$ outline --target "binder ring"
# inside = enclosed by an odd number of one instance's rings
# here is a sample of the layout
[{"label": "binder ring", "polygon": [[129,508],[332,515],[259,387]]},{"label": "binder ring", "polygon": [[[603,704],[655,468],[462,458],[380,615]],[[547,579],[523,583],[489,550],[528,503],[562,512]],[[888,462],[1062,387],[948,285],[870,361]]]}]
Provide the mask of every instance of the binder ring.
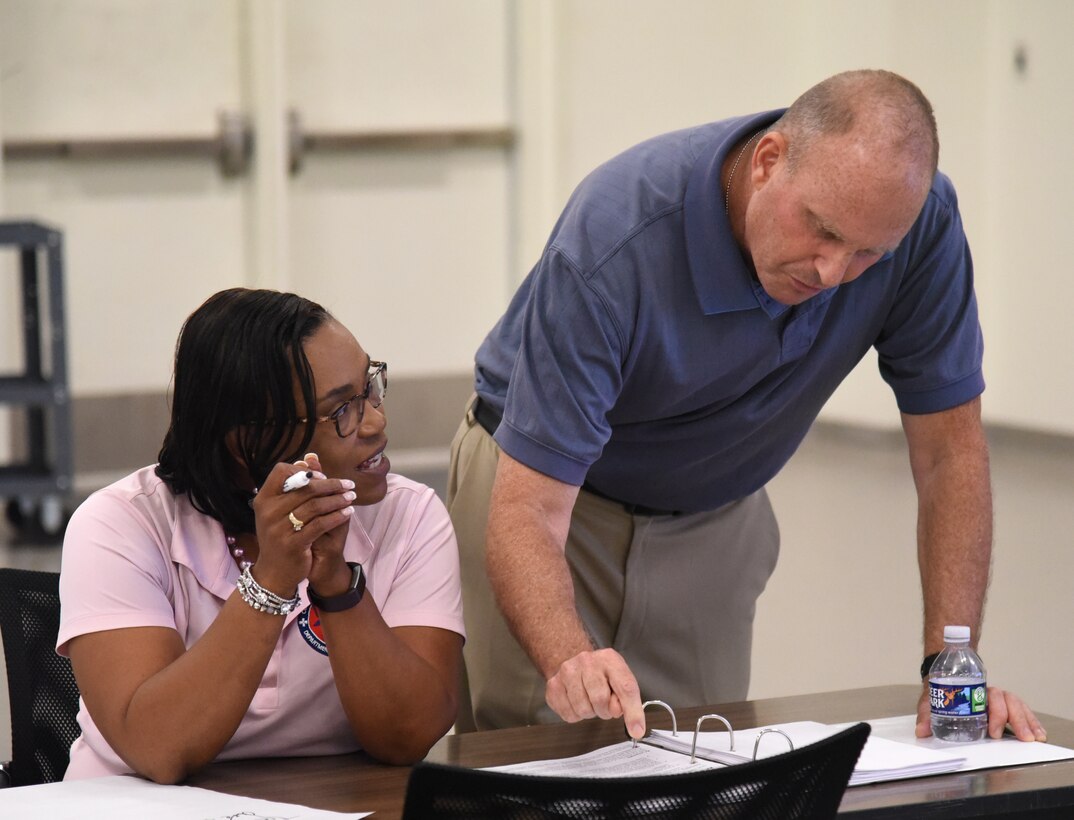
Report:
[{"label": "binder ring", "polygon": [[794,751],[794,744],[790,737],[782,730],[774,728],[765,728],[760,731],[756,738],[753,753],[753,759],[756,760],[760,742],[763,735],[767,733],[777,733],[783,736],[788,742],[791,751]]},{"label": "binder ring", "polygon": [[[651,700],[643,703],[642,705],[643,711],[651,705],[658,705],[665,709],[671,715],[673,727],[672,732],[673,736],[677,736],[677,722],[675,714],[671,707],[665,702],[658,700]],[[637,748],[638,739],[634,737],[632,748]]]},{"label": "binder ring", "polygon": [[703,722],[709,719],[715,719],[720,721],[727,727],[730,742],[729,751],[734,751],[734,736],[732,727],[727,719],[717,714],[707,714],[698,719],[694,734],[690,762],[692,764],[696,762],[696,755],[697,737]]}]

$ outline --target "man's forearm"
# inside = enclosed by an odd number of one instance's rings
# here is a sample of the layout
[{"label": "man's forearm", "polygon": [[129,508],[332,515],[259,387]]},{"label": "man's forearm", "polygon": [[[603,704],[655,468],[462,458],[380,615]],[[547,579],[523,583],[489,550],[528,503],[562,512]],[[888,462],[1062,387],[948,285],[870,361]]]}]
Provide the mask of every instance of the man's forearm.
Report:
[{"label": "man's forearm", "polygon": [[[992,535],[992,506],[987,445],[979,420],[972,412],[963,411],[963,420],[933,431],[943,433],[939,442],[932,437],[933,448],[926,457],[911,455],[919,499],[918,548],[924,605],[924,645],[926,653],[938,652],[943,646],[943,627],[947,624],[964,624],[971,627],[974,645],[978,641],[990,572]],[[919,444],[930,439],[925,436],[918,436]],[[911,436],[911,451],[915,441]]]},{"label": "man's forearm", "polygon": [[992,529],[991,498],[986,476],[982,482],[964,476],[958,481],[962,486],[951,488],[952,481],[943,481],[944,487],[938,488],[931,498],[923,499],[919,515],[919,557],[925,610],[924,643],[926,653],[938,652],[943,646],[943,629],[946,624],[964,624],[971,627],[974,646],[979,636],[990,570]]},{"label": "man's forearm", "polygon": [[564,548],[577,489],[537,473],[502,454],[491,501],[486,543],[486,562],[491,587],[512,633],[545,678],[551,677],[563,661],[579,653],[593,648],[575,607],[573,583],[565,556]]}]

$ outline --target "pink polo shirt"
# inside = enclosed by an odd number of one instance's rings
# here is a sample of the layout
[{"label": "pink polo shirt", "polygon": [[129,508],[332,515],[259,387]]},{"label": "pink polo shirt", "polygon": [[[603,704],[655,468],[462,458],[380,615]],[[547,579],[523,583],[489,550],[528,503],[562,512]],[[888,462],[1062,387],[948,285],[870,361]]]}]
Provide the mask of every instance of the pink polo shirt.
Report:
[{"label": "pink polo shirt", "polygon": [[[65,534],[60,584],[61,614],[57,651],[65,655],[67,641],[90,632],[132,627],[167,627],[177,630],[188,649],[203,635],[235,588],[239,572],[228,551],[221,523],[195,510],[185,495],[175,496],[148,466],[90,496],[73,514]],[[363,563],[368,590],[389,627],[422,625],[443,628],[464,635],[458,555],[455,537],[445,507],[430,488],[390,473],[384,501],[355,509],[344,552],[347,559]],[[319,624],[311,623],[305,581],[298,587],[303,606],[286,616],[283,632],[241,725],[216,759],[334,754],[358,750],[337,693]],[[102,737],[82,701],[78,718],[83,733],[72,746],[66,780],[131,772]]]}]

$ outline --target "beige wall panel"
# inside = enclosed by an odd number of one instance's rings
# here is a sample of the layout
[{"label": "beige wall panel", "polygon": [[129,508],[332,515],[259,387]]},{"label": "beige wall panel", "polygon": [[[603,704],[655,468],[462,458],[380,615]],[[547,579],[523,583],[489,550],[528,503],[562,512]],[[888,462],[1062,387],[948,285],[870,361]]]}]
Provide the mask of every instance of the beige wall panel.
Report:
[{"label": "beige wall panel", "polygon": [[[781,524],[782,544],[779,564],[758,604],[750,697],[765,697],[893,683],[914,683],[921,658],[921,595],[916,563],[915,500],[904,448],[897,434],[854,431],[822,425],[811,432],[800,453],[768,487]],[[996,520],[992,578],[980,647],[991,683],[1014,691],[1037,710],[1071,719],[1074,715],[1068,694],[1074,684],[1074,658],[1067,635],[1050,627],[1074,620],[1074,598],[1068,592],[1074,562],[1063,534],[1074,530],[1074,507],[1069,502],[1074,462],[1071,441],[1021,432],[998,432],[993,438],[993,478]],[[1048,658],[1049,673],[1041,675],[1039,658]]]},{"label": "beige wall panel", "polygon": [[[310,153],[292,183],[290,202],[290,282],[294,288],[325,302],[355,333],[372,355],[390,359],[395,374],[465,373],[471,370],[476,347],[506,305],[511,220],[508,201],[508,153],[500,148],[404,150],[354,148],[330,153]],[[502,0],[460,3],[430,3],[413,0],[392,4],[390,15],[380,3],[319,0],[313,3],[289,2],[286,7],[288,103],[299,112],[304,130],[322,132],[502,127],[508,124],[508,4]]]},{"label": "beige wall panel", "polygon": [[296,290],[322,302],[348,326],[371,355],[390,360],[394,373],[414,375],[471,371],[474,351],[503,310],[509,294],[506,272],[509,225],[506,168],[502,153],[492,148],[439,152],[385,152],[312,158],[294,183],[291,199],[291,283]]},{"label": "beige wall panel", "polygon": [[768,486],[781,528],[780,560],[757,609],[750,697],[765,697],[915,681],[914,671],[921,662],[921,594],[917,571],[915,527],[916,503],[904,448],[895,433],[865,433],[849,435],[821,427],[811,433],[801,451]]},{"label": "beige wall panel", "polygon": [[504,125],[508,119],[505,80],[508,73],[507,32],[507,3],[503,0],[468,0],[459,4],[408,0],[386,4],[372,0],[291,0],[286,7],[289,103],[297,109],[308,128],[322,130],[384,129]]},{"label": "beige wall panel", "polygon": [[801,40],[798,4],[782,3],[745,6],[696,0],[662,3],[624,3],[611,0],[561,4],[557,70],[561,79],[561,181],[563,201],[589,171],[625,148],[657,134],[725,117],[784,105],[804,84],[800,64],[807,44]]},{"label": "beige wall panel", "polygon": [[[1074,28],[1074,4],[1060,0],[1031,3],[990,2],[991,22],[988,53],[989,109],[982,136],[989,152],[980,174],[988,180],[987,252],[980,265],[992,299],[994,369],[988,399],[994,417],[1008,424],[1067,434],[1074,434],[1074,350],[1069,337],[1069,313],[1074,294],[1068,238],[1074,205],[1074,164],[1067,149],[1068,136],[1074,131],[1074,57],[1069,38]],[[1015,52],[1024,48],[1026,63],[1024,73],[1015,69]]]},{"label": "beige wall panel", "polygon": [[0,0],[0,41],[5,137],[142,136],[149,134],[214,134],[218,109],[238,109],[241,101],[238,0]]}]

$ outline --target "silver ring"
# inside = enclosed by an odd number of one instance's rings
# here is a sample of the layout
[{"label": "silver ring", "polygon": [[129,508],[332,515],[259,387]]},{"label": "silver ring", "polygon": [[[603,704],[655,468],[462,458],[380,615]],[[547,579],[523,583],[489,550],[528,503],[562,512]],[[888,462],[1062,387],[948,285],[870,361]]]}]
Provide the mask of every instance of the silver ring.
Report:
[{"label": "silver ring", "polygon": [[288,518],[292,525],[295,532],[298,532],[302,530],[304,526],[304,522],[299,519],[295,516],[293,512],[288,512]]}]

